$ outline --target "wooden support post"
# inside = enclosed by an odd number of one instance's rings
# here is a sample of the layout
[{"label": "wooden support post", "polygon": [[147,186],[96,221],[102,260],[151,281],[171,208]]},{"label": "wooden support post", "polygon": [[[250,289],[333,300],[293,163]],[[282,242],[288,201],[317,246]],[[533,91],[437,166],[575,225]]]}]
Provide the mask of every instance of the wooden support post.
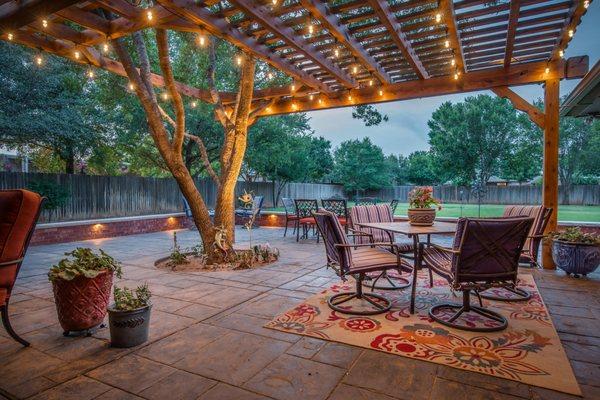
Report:
[{"label": "wooden support post", "polygon": [[[558,189],[559,177],[558,173],[559,157],[559,79],[550,79],[545,82],[544,103],[545,118],[544,127],[543,175],[543,205],[546,207],[551,207],[553,211],[546,229],[546,232],[557,230],[557,222],[559,195]],[[542,264],[545,269],[555,269],[551,254],[551,246],[543,242],[542,249]]]}]

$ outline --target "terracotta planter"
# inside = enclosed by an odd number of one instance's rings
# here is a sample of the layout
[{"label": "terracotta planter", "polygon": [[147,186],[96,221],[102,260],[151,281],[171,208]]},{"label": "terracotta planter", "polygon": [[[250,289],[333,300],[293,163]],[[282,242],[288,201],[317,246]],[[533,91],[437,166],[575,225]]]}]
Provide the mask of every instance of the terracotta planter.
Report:
[{"label": "terracotta planter", "polygon": [[410,225],[419,226],[429,226],[433,225],[435,218],[436,214],[436,210],[433,208],[408,208],[408,217]]},{"label": "terracotta planter", "polygon": [[65,335],[74,332],[89,330],[101,324],[106,315],[113,279],[113,271],[104,271],[94,278],[87,278],[83,276],[79,276],[70,281],[64,280],[57,280],[53,282],[53,289],[57,312],[59,321]]},{"label": "terracotta planter", "polygon": [[568,274],[573,274],[576,276],[582,275],[584,276],[595,271],[600,264],[600,246],[592,244],[586,244],[554,240],[552,246],[552,257],[556,266],[564,271]]}]

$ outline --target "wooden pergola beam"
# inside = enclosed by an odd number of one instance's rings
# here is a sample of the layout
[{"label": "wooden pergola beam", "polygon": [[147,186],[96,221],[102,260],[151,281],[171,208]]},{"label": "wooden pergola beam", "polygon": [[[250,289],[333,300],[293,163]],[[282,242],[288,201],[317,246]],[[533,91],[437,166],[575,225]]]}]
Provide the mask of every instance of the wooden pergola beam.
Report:
[{"label": "wooden pergola beam", "polygon": [[456,71],[462,73],[466,72],[465,62],[465,58],[461,41],[461,36],[457,26],[453,0],[440,0],[440,9],[442,10],[444,22],[447,28],[447,38],[454,53],[456,66]]},{"label": "wooden pergola beam", "polygon": [[272,66],[285,72],[294,78],[315,89],[325,92],[333,91],[325,84],[297,67],[291,62],[280,55],[273,52],[266,46],[258,42],[255,38],[251,37],[236,29],[232,29],[229,25],[227,21],[218,18],[205,8],[197,5],[192,1],[188,0],[157,0],[162,5],[168,8],[173,12],[195,24],[200,26],[213,35],[225,39],[256,57],[266,62]]},{"label": "wooden pergola beam", "polygon": [[322,27],[328,30],[331,35],[335,37],[338,42],[345,44],[353,56],[363,64],[367,68],[370,73],[382,83],[392,83],[391,77],[365,49],[357,39],[350,34],[346,26],[342,24],[337,16],[330,11],[325,3],[317,2],[310,0],[300,0],[300,3],[316,18],[320,21]]},{"label": "wooden pergola beam", "polygon": [[543,111],[531,104],[516,93],[506,86],[499,86],[491,89],[497,96],[508,99],[512,104],[514,108],[523,112],[527,113],[532,122],[542,129],[544,129],[545,125],[545,116]]},{"label": "wooden pergola beam", "polygon": [[498,87],[514,86],[538,83],[551,79],[575,78],[584,76],[588,69],[588,56],[574,58],[578,62],[560,60],[550,63],[544,61],[513,65],[507,69],[503,67],[464,73],[459,80],[455,80],[448,76],[433,77],[426,80],[417,80],[407,81],[386,86],[382,88],[363,88],[337,94],[336,96],[314,96],[312,101],[307,97],[292,97],[293,93],[287,93],[286,97],[277,101],[268,109],[262,112],[261,116],[275,115],[354,106],[365,104],[372,104],[411,99],[491,89]]},{"label": "wooden pergola beam", "polygon": [[107,36],[111,30],[111,26],[110,21],[90,12],[75,7],[71,7],[62,10],[56,13],[56,15],[84,27],[100,33]]},{"label": "wooden pergola beam", "polygon": [[[577,27],[580,23],[583,16],[587,11],[583,1],[578,1],[573,3],[572,7],[575,9],[572,12],[572,16],[570,20],[566,21],[564,26],[558,39],[555,47],[549,60],[556,60],[561,58],[560,53],[561,49],[563,52],[572,38]],[[588,8],[592,1],[590,0],[588,3]]]},{"label": "wooden pergola beam", "polygon": [[380,22],[389,32],[394,42],[403,55],[406,60],[411,66],[416,74],[421,79],[429,79],[429,74],[421,62],[418,56],[412,47],[411,43],[406,36],[406,32],[403,32],[394,15],[387,0],[367,0],[368,3],[374,11]]},{"label": "wooden pergola beam", "polygon": [[12,0],[0,5],[0,32],[11,31],[16,30],[35,21],[49,16],[61,10],[80,2],[82,0],[55,0],[51,1],[43,0]]},{"label": "wooden pergola beam", "polygon": [[267,28],[276,35],[280,37],[293,48],[297,51],[303,54],[314,63],[329,73],[339,81],[345,88],[353,88],[357,86],[356,81],[350,76],[331,61],[325,57],[319,52],[314,50],[311,44],[307,43],[305,39],[282,21],[271,15],[269,8],[248,0],[230,0],[235,5],[247,15],[263,26]]},{"label": "wooden pergola beam", "polygon": [[506,48],[504,60],[504,67],[507,68],[509,67],[512,60],[514,44],[517,28],[519,16],[520,8],[520,0],[511,0],[510,6],[508,26],[506,40]]}]

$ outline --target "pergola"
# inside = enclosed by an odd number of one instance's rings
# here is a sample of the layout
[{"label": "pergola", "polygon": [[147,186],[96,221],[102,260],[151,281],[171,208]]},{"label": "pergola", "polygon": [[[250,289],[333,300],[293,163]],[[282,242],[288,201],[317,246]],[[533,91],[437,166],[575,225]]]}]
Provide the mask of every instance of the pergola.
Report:
[{"label": "pergola", "polygon": [[[110,56],[109,41],[146,28],[155,27],[218,36],[291,77],[293,84],[254,91],[253,101],[257,108],[268,99],[270,105],[261,112],[262,116],[386,102],[489,89],[499,96],[509,99],[516,108],[525,112],[544,132],[543,205],[558,210],[558,148],[559,80],[584,76],[588,70],[588,56],[563,59],[564,52],[591,1],[514,0],[492,4],[484,0],[336,0],[230,0],[226,1],[156,0],[152,7],[140,8],[135,0],[0,0],[0,38],[126,76],[123,66]],[[512,91],[510,86],[544,83],[544,112],[538,109]],[[182,95],[212,103],[209,91],[178,83]],[[545,248],[543,258],[544,267],[553,267],[549,250]],[[221,93],[225,105],[235,100],[235,93]],[[546,229],[554,231],[558,226],[555,211]],[[153,74],[152,84],[163,87],[163,77]]]}]

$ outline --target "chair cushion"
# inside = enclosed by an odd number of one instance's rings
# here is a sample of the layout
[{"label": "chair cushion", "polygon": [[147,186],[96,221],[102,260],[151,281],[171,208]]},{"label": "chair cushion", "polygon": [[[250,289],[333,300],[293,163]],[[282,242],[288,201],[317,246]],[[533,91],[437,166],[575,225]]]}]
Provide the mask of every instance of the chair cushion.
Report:
[{"label": "chair cushion", "polygon": [[347,223],[347,221],[345,217],[338,217],[338,221],[339,221],[341,225],[346,225]]},{"label": "chair cushion", "polygon": [[[351,248],[352,261],[352,265],[350,269],[350,273],[366,272],[394,268],[398,268],[398,259],[396,255],[385,249],[380,247],[364,247]],[[401,263],[400,268],[406,271],[411,271],[412,267],[408,263],[401,259]]]},{"label": "chair cushion", "polygon": [[[388,242],[393,239],[393,233],[391,238],[387,232],[379,229],[372,229],[358,226],[357,224],[362,223],[393,222],[393,218],[391,210],[388,204],[377,204],[379,205],[356,206],[351,208],[350,213],[350,219],[354,229],[373,235],[373,240],[376,242]],[[367,237],[356,236],[355,239],[356,243],[369,243],[370,239]]]},{"label": "chair cushion", "polygon": [[306,218],[301,218],[299,221],[300,224],[314,224],[316,223],[314,218],[312,217],[304,217]]},{"label": "chair cushion", "polygon": [[434,247],[425,247],[423,251],[422,258],[423,263],[425,264],[435,272],[449,281],[451,281],[453,275],[451,271],[452,263],[452,259],[450,253],[444,252]]}]

